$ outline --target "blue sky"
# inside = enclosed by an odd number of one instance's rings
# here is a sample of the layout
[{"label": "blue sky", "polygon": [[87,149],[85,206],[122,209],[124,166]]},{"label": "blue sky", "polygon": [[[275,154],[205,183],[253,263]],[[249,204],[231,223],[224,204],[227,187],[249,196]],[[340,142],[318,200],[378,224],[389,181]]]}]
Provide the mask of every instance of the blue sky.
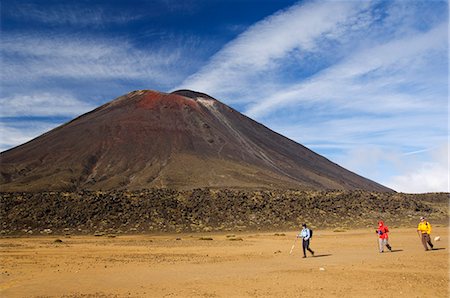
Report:
[{"label": "blue sky", "polygon": [[448,5],[446,1],[235,1],[231,0],[177,1],[173,0],[143,1],[22,1],[4,0],[1,9],[1,72],[0,151],[14,147],[106,102],[133,90],[150,89],[166,92],[186,88],[207,93],[278,132],[304,145],[335,162],[359,174],[402,192],[449,191],[448,18]]}]

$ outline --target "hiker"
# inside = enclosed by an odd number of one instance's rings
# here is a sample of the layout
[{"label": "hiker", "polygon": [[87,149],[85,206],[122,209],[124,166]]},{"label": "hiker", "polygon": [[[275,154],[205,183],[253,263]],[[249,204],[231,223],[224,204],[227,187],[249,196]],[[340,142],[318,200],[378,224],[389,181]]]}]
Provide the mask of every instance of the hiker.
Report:
[{"label": "hiker", "polygon": [[431,230],[431,224],[427,221],[425,217],[420,217],[420,222],[418,225],[417,231],[419,236],[426,251],[428,251],[429,250],[427,244],[429,245],[431,249],[433,249],[433,245],[431,242],[431,236],[430,238]]},{"label": "hiker", "polygon": [[312,234],[311,230],[309,228],[308,229],[306,224],[302,224],[302,231],[297,236],[297,238],[302,238],[302,242],[303,252],[304,255],[303,258],[306,258],[306,250],[308,250],[314,257],[314,251],[310,249],[309,244],[310,246],[310,241]]},{"label": "hiker", "polygon": [[392,251],[392,249],[388,241],[388,236],[389,230],[382,220],[381,219],[378,223],[378,228],[375,232],[377,233],[379,240],[378,238],[379,244],[379,252],[382,253],[384,252],[384,246],[385,246],[390,250],[388,251]]}]

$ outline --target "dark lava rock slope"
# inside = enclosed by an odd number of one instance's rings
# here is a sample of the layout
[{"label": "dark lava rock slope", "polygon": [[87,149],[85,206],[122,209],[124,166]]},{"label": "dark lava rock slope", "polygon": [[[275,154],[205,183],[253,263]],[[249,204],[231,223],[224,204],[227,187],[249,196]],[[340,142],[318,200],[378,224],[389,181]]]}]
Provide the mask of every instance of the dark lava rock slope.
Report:
[{"label": "dark lava rock slope", "polygon": [[314,228],[348,229],[354,227],[374,227],[379,219],[384,219],[390,227],[401,226],[416,227],[419,216],[427,216],[431,222],[448,224],[449,214],[449,194],[434,194],[412,195],[393,193],[383,193],[356,191],[252,191],[197,189],[186,191],[163,189],[150,189],[130,192],[112,191],[85,191],[72,193],[64,192],[18,193],[0,193],[0,234],[40,234],[44,233],[69,234],[103,234],[173,232],[243,231],[258,230],[276,230],[297,229],[304,221]]}]

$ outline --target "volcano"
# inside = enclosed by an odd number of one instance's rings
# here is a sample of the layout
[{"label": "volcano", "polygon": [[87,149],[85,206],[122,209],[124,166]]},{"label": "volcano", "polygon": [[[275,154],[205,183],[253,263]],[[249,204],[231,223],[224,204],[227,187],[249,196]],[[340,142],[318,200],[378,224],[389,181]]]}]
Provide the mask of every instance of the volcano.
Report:
[{"label": "volcano", "polygon": [[392,190],[347,170],[297,143],[271,130],[206,94],[187,90],[164,93],[147,90],[139,90],[120,97],[93,110],[30,141],[0,154],[1,176],[0,185],[1,191],[32,191],[119,190],[133,190],[149,188],[172,188],[181,190],[199,188],[267,189],[362,190],[388,192]]}]

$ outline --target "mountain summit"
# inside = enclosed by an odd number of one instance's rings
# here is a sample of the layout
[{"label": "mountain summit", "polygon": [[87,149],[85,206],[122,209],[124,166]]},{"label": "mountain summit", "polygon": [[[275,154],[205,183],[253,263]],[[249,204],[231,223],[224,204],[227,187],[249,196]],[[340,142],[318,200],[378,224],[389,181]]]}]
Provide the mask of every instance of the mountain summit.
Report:
[{"label": "mountain summit", "polygon": [[93,110],[24,144],[1,153],[0,158],[1,172],[0,185],[1,191],[88,190],[139,189],[155,187],[160,188],[191,189],[200,187],[269,189],[280,188],[326,190],[330,189],[384,191],[392,190],[349,171],[293,141],[256,122],[210,96],[202,93],[186,90],[164,93],[147,90],[139,90],[120,97]]}]

